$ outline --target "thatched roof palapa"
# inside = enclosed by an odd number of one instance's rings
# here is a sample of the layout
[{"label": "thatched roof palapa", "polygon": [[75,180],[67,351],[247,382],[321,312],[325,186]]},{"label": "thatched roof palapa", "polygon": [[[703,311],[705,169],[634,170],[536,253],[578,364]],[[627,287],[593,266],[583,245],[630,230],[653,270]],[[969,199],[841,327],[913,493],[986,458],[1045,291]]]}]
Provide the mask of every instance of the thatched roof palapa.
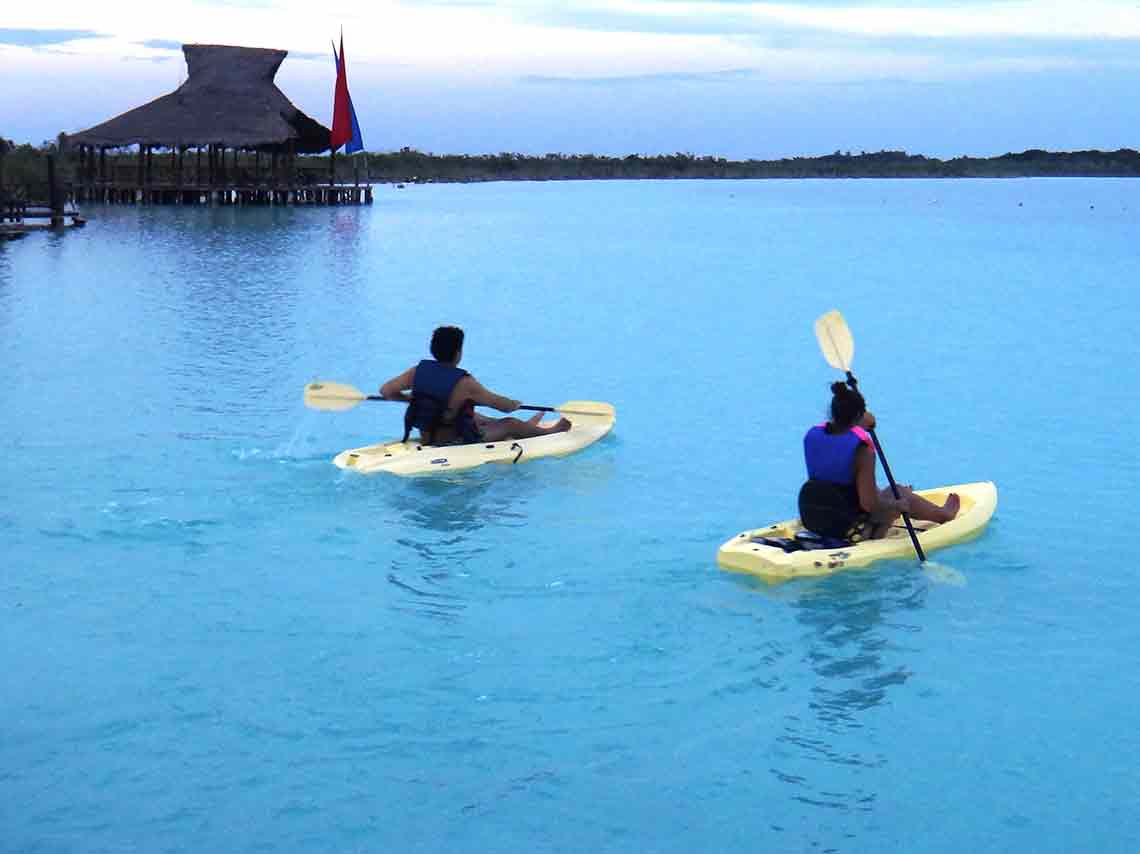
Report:
[{"label": "thatched roof palapa", "polygon": [[329,149],[330,129],[298,110],[273,82],[276,73],[288,51],[245,47],[188,44],[183,46],[189,78],[175,91],[93,127],[67,137],[68,144],[98,147],[121,147],[138,144],[162,147],[220,145],[231,148],[285,151],[292,140],[297,153],[316,153]]}]

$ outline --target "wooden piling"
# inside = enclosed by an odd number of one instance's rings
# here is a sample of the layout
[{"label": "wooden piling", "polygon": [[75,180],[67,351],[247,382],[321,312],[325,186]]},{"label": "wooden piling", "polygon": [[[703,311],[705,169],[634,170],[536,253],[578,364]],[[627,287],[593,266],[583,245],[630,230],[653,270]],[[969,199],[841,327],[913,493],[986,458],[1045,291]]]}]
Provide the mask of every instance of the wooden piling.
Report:
[{"label": "wooden piling", "polygon": [[52,227],[58,227],[63,225],[63,194],[57,180],[56,160],[54,154],[47,154],[48,189],[50,214],[50,220]]}]

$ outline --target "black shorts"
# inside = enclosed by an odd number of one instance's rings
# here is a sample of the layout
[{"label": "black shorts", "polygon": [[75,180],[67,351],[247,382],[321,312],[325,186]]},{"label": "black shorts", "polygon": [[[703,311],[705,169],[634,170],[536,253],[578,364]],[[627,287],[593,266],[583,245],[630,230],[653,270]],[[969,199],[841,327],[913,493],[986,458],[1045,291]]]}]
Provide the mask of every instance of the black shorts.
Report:
[{"label": "black shorts", "polygon": [[860,506],[855,485],[846,485],[820,480],[807,480],[800,489],[798,500],[800,519],[803,527],[822,536],[849,540],[862,538],[868,515]]}]

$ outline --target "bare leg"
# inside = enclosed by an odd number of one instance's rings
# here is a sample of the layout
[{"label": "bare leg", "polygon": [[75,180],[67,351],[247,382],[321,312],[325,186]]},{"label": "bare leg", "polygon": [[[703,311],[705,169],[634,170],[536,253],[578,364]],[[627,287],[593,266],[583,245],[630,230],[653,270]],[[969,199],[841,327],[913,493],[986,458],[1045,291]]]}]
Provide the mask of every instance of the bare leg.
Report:
[{"label": "bare leg", "polygon": [[[940,506],[914,493],[910,486],[898,485],[900,495],[907,503],[908,507],[907,511],[911,518],[920,521],[947,522],[955,518],[960,506],[960,497],[955,493],[951,493],[944,505]],[[899,519],[901,514],[892,511],[880,514],[872,514],[871,521],[873,526],[872,539],[883,538],[894,522]],[[879,492],[882,500],[893,500],[893,493],[888,486]]]},{"label": "bare leg", "polygon": [[509,439],[528,438],[568,431],[572,423],[563,417],[557,423],[543,427],[539,422],[541,413],[533,418],[526,421],[511,417],[499,419],[487,419],[479,423],[485,440],[491,442]]},{"label": "bare leg", "polygon": [[915,519],[942,523],[947,522],[955,518],[960,506],[960,497],[955,493],[950,493],[944,505],[940,506],[920,496],[910,493],[909,498],[909,515]]}]

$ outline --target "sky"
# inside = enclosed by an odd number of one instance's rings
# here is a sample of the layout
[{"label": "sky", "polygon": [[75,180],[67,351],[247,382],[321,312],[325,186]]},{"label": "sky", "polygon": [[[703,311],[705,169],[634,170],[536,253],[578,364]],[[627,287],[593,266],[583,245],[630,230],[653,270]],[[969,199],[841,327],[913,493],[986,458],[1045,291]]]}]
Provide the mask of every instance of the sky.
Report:
[{"label": "sky", "polygon": [[335,72],[329,43],[343,32],[350,87],[368,151],[394,151],[405,146],[436,154],[548,153],[612,155],[682,153],[738,159],[812,156],[839,151],[901,150],[935,157],[990,156],[1033,148],[1053,150],[1140,148],[1140,0],[785,0],[779,3],[732,0],[343,0],[331,5],[298,0],[117,0],[112,4],[57,0],[43,4],[6,0],[0,25],[0,137],[37,144],[62,132],[77,132],[175,89],[186,77],[182,43],[230,44],[289,50],[275,82],[300,109],[330,125]]}]

